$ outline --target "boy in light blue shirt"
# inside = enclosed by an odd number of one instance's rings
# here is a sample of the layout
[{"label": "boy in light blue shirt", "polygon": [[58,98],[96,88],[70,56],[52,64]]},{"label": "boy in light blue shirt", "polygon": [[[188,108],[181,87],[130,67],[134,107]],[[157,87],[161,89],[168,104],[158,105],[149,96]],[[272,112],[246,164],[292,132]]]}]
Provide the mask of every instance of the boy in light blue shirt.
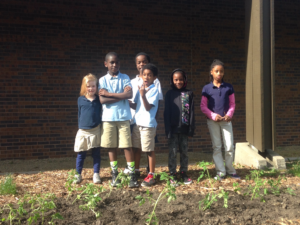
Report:
[{"label": "boy in light blue shirt", "polygon": [[142,71],[142,75],[143,83],[140,88],[138,86],[139,91],[135,97],[133,103],[137,103],[135,118],[135,124],[132,133],[132,137],[133,147],[141,150],[147,153],[148,158],[149,162],[149,174],[144,180],[141,185],[147,187],[151,186],[156,183],[154,178],[155,164],[155,155],[154,151],[155,145],[155,139],[157,123],[155,117],[157,112],[159,100],[159,94],[158,90],[153,83],[156,78],[157,78],[158,70],[155,65],[149,63],[143,67]]},{"label": "boy in light blue shirt", "polygon": [[126,74],[122,74],[119,70],[120,66],[120,62],[117,53],[111,52],[106,55],[104,64],[108,69],[108,73],[99,79],[99,97],[103,107],[102,112],[102,124],[101,147],[108,149],[111,167],[112,169],[112,186],[117,186],[121,180],[117,179],[118,173],[117,148],[122,148],[124,151],[128,168],[130,172],[130,180],[129,187],[139,187],[135,175],[135,164],[132,149],[130,126],[130,119],[132,118],[128,101],[128,99],[132,98],[132,91],[130,79]]}]

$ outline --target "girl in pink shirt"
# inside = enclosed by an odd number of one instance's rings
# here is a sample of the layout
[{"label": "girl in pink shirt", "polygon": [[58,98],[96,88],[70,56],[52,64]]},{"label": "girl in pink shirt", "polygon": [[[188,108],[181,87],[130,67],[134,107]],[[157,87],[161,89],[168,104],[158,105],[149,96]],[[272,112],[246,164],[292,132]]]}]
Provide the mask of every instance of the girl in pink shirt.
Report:
[{"label": "girl in pink shirt", "polygon": [[[213,152],[213,161],[214,159],[217,174],[215,179],[220,180],[225,178],[226,174],[231,177],[236,179],[240,179],[235,170],[232,164],[233,163],[234,147],[232,125],[231,120],[233,116],[235,109],[235,99],[234,90],[231,84],[223,82],[224,72],[224,64],[219,59],[215,59],[211,65],[210,70],[210,83],[204,86],[202,91],[201,108],[202,112],[206,115],[207,119],[207,123],[209,130],[212,142]],[[221,134],[222,134],[225,151],[225,167],[224,165],[224,161],[221,150],[222,146]]]}]

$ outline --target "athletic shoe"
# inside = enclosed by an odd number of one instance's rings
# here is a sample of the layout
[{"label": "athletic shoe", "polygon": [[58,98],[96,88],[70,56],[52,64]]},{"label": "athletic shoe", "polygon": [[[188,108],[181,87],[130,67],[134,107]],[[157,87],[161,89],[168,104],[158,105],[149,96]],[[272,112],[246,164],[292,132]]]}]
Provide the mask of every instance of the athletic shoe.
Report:
[{"label": "athletic shoe", "polygon": [[227,176],[228,176],[235,179],[241,179],[240,176],[239,176],[236,174],[227,174]]},{"label": "athletic shoe", "polygon": [[98,184],[102,183],[101,182],[101,180],[99,174],[99,173],[94,173],[93,178],[93,183]]},{"label": "athletic shoe", "polygon": [[129,187],[132,188],[139,187],[139,185],[136,178],[136,174],[134,173],[132,173],[129,175],[130,177]]},{"label": "athletic shoe", "polygon": [[127,164],[123,172],[123,173],[127,175],[130,174],[131,171],[128,169],[128,165]]},{"label": "athletic shoe", "polygon": [[120,184],[121,184],[120,179],[117,179],[118,173],[117,169],[116,171],[112,171],[111,173],[112,177],[111,186],[116,187]]},{"label": "athletic shoe", "polygon": [[182,171],[181,173],[181,177],[185,185],[186,184],[187,185],[192,183],[192,181],[187,175],[185,171]]},{"label": "athletic shoe", "polygon": [[177,174],[175,173],[170,173],[171,179],[170,177],[170,181],[171,185],[176,187],[177,186],[178,186]]},{"label": "athletic shoe", "polygon": [[221,174],[217,174],[214,178],[216,180],[222,181],[221,180],[225,179],[225,176],[223,174],[219,175]]},{"label": "athletic shoe", "polygon": [[73,183],[75,184],[79,184],[82,180],[82,176],[80,174],[76,174],[74,177],[74,179]]},{"label": "athletic shoe", "polygon": [[155,180],[152,174],[148,174],[148,175],[144,180],[141,185],[141,186],[145,187],[149,187],[153,185],[154,183],[155,185]]},{"label": "athletic shoe", "polygon": [[140,179],[140,171],[135,171],[136,179]]}]

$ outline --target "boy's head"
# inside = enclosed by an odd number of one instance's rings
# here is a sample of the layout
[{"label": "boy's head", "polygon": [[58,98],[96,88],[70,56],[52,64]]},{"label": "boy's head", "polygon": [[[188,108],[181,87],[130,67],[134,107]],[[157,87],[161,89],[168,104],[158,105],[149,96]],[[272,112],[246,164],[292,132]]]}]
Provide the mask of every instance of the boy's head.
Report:
[{"label": "boy's head", "polygon": [[185,88],[187,85],[187,78],[186,74],[182,69],[178,68],[179,69],[176,69],[172,72],[171,77],[170,84],[172,88],[179,89]]},{"label": "boy's head", "polygon": [[210,67],[210,81],[213,82],[215,80],[219,82],[223,82],[224,72],[224,63],[221,61],[217,59],[214,59]]},{"label": "boy's head", "polygon": [[106,54],[104,64],[106,68],[107,66],[109,74],[113,76],[118,74],[120,66],[120,62],[119,59],[118,54],[114,52],[110,52]]},{"label": "boy's head", "polygon": [[135,61],[137,70],[139,71],[139,74],[141,77],[142,73],[142,69],[146,64],[150,63],[151,59],[150,61],[150,56],[147,54],[143,52],[138,53],[135,57]]},{"label": "boy's head", "polygon": [[146,65],[142,68],[142,76],[143,82],[146,87],[149,87],[152,83],[153,85],[154,80],[156,79],[158,75],[158,71],[157,67],[153,64],[150,63]]}]

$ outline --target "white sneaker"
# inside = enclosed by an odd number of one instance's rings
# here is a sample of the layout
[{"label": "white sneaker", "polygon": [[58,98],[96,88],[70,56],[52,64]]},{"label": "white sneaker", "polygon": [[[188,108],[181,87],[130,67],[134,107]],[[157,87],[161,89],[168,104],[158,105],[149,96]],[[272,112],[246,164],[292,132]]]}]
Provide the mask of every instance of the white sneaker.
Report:
[{"label": "white sneaker", "polygon": [[127,164],[123,172],[123,173],[127,175],[130,174],[131,171],[129,170]]},{"label": "white sneaker", "polygon": [[76,174],[74,177],[75,179],[73,183],[75,184],[79,184],[82,180],[82,176],[80,174]]},{"label": "white sneaker", "polygon": [[94,173],[93,178],[93,183],[98,184],[102,183],[101,182],[101,180],[99,174],[99,173]]}]

